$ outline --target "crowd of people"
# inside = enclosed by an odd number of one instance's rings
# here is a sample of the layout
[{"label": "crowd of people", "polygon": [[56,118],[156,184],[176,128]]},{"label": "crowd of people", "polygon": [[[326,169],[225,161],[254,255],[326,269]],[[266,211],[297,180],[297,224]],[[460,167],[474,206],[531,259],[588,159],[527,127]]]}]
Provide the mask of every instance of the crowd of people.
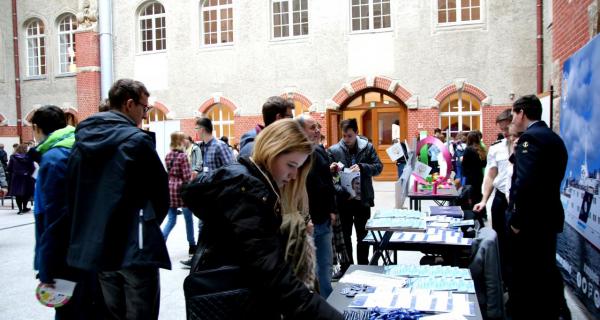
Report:
[{"label": "crowd of people", "polygon": [[[196,141],[180,131],[171,133],[170,151],[162,162],[156,151],[153,133],[140,128],[150,108],[148,90],[141,82],[123,78],[114,83],[102,111],[87,118],[75,128],[67,125],[63,111],[54,105],[36,109],[31,121],[37,146],[28,151],[20,146],[6,166],[11,177],[10,193],[18,197],[19,212],[25,211],[33,189],[33,179],[26,183],[15,182],[15,177],[31,177],[35,162],[39,165],[34,194],[36,230],[35,266],[41,284],[52,286],[56,278],[78,282],[71,303],[56,309],[56,319],[158,319],[160,303],[160,269],[172,269],[166,242],[180,214],[184,216],[190,258],[180,262],[191,269],[191,275],[232,266],[239,268],[244,280],[241,284],[253,293],[252,302],[230,311],[249,319],[342,319],[342,315],[324,300],[332,293],[331,278],[339,278],[354,261],[353,257],[352,228],[356,235],[356,264],[368,264],[369,248],[362,240],[375,198],[372,178],[382,173],[383,165],[372,143],[360,135],[356,119],[341,120],[342,140],[326,149],[319,123],[306,114],[293,119],[293,103],[280,97],[270,97],[262,107],[263,121],[241,137],[238,151],[224,139],[215,139],[211,120],[204,117],[196,119]],[[538,119],[538,100],[525,96],[497,117],[497,123],[506,138],[486,148],[478,132],[457,135],[451,149],[458,182],[471,188],[470,203],[474,211],[482,211],[493,190],[492,223],[500,238],[503,272],[506,277],[516,320],[527,313],[528,308],[524,301],[528,289],[520,284],[536,264],[545,267],[532,278],[540,285],[552,287],[541,297],[556,299],[563,282],[557,269],[550,266],[559,224],[559,204],[544,202],[544,209],[555,214],[549,228],[534,227],[537,209],[528,201],[540,195],[532,186],[542,181],[554,189],[557,179],[531,168],[538,156],[545,156],[546,148],[560,147],[561,141]],[[352,181],[352,190],[342,187],[339,177],[343,172],[358,174]],[[193,216],[199,218],[198,235],[194,233]],[[542,134],[550,141],[541,146],[537,134]],[[547,164],[548,170],[561,171],[553,164]],[[333,264],[341,264],[340,272],[334,273]],[[7,187],[0,176],[3,191]]]}]

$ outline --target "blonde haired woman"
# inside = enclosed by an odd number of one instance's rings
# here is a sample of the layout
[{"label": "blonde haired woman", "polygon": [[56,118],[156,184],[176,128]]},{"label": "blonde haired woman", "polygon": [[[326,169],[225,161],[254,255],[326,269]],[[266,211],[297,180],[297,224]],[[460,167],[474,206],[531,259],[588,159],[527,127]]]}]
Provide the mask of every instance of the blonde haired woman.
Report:
[{"label": "blonde haired woman", "polygon": [[289,118],[272,123],[257,136],[252,157],[240,157],[238,162],[215,171],[208,175],[202,175],[192,184],[184,189],[183,196],[185,202],[204,223],[204,230],[199,241],[198,256],[194,258],[193,272],[218,268],[224,266],[239,266],[245,283],[257,297],[251,306],[240,306],[231,311],[231,318],[248,319],[281,319],[282,314],[285,319],[343,319],[340,313],[326,303],[324,299],[312,291],[295,275],[285,256],[287,236],[281,234],[282,212],[306,212],[307,202],[305,183],[310,166],[313,144],[308,140],[299,124]]},{"label": "blonde haired woman", "polygon": [[192,174],[188,158],[185,152],[185,142],[187,135],[180,131],[171,133],[170,151],[167,155],[165,159],[168,174],[170,203],[168,213],[168,220],[162,232],[165,242],[176,223],[177,219],[178,208],[182,208],[184,218],[186,226],[186,233],[189,246],[188,254],[192,255],[196,249],[196,243],[194,237],[193,219],[191,211],[185,207],[181,198],[181,186],[190,181]]}]

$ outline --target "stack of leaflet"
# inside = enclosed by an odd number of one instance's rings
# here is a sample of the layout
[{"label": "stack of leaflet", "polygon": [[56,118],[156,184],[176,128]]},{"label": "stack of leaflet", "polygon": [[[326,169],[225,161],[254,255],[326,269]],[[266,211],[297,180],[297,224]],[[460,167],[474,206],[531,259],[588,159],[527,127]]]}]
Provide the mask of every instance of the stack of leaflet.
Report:
[{"label": "stack of leaflet", "polygon": [[425,265],[421,266],[415,265],[392,265],[385,267],[385,274],[392,276],[408,277],[407,287],[419,289],[426,289],[438,291],[451,291],[465,293],[475,293],[475,287],[469,269],[449,266],[434,265],[432,266]]},{"label": "stack of leaflet", "polygon": [[464,213],[461,207],[459,206],[431,206],[430,209],[430,216],[445,216],[463,219],[464,215]]},{"label": "stack of leaflet", "polygon": [[385,231],[389,230],[400,231],[425,232],[427,225],[426,214],[418,211],[399,209],[381,209],[376,212],[371,219],[369,219],[366,225],[366,229],[371,230],[380,230]]},{"label": "stack of leaflet", "polygon": [[410,231],[395,232],[390,239],[390,242],[407,242],[430,243],[436,243],[454,245],[470,246],[472,243],[472,238],[464,238],[462,232],[457,230],[440,228],[427,228],[425,233],[421,232],[408,232]]}]

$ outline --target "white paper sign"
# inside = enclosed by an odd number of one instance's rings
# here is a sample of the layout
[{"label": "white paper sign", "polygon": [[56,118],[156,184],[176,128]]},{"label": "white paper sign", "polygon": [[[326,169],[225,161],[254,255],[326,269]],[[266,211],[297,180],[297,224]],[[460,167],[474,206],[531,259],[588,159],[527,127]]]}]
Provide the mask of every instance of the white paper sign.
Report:
[{"label": "white paper sign", "polygon": [[396,143],[386,149],[386,151],[391,160],[395,162],[396,161],[402,157],[405,156],[403,150],[403,149],[400,144],[401,143]]},{"label": "white paper sign", "polygon": [[415,165],[415,169],[413,172],[413,174],[415,174],[419,176],[424,179],[426,179],[432,169],[433,168],[421,162],[417,161]]},{"label": "white paper sign", "polygon": [[346,168],[341,174],[340,182],[342,186],[346,192],[350,193],[351,197],[360,200],[361,198],[360,172],[351,172]]}]

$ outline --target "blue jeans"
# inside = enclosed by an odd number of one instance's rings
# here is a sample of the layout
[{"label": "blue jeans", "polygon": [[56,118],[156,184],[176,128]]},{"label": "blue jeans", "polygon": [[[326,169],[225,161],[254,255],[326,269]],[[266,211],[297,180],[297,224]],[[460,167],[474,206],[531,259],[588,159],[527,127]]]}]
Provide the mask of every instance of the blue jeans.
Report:
[{"label": "blue jeans", "polygon": [[317,277],[319,282],[320,292],[321,296],[326,299],[330,295],[333,290],[331,284],[333,260],[332,237],[333,234],[330,220],[322,224],[314,224],[314,239],[316,250]]},{"label": "blue jeans", "polygon": [[[187,208],[183,208],[183,214],[186,226],[186,233],[188,242],[190,246],[196,245],[194,237],[193,223],[193,219],[191,211]],[[165,241],[166,241],[170,233],[174,227],[176,223],[177,219],[177,208],[169,208],[168,213],[168,219],[167,223],[162,231]]]}]

